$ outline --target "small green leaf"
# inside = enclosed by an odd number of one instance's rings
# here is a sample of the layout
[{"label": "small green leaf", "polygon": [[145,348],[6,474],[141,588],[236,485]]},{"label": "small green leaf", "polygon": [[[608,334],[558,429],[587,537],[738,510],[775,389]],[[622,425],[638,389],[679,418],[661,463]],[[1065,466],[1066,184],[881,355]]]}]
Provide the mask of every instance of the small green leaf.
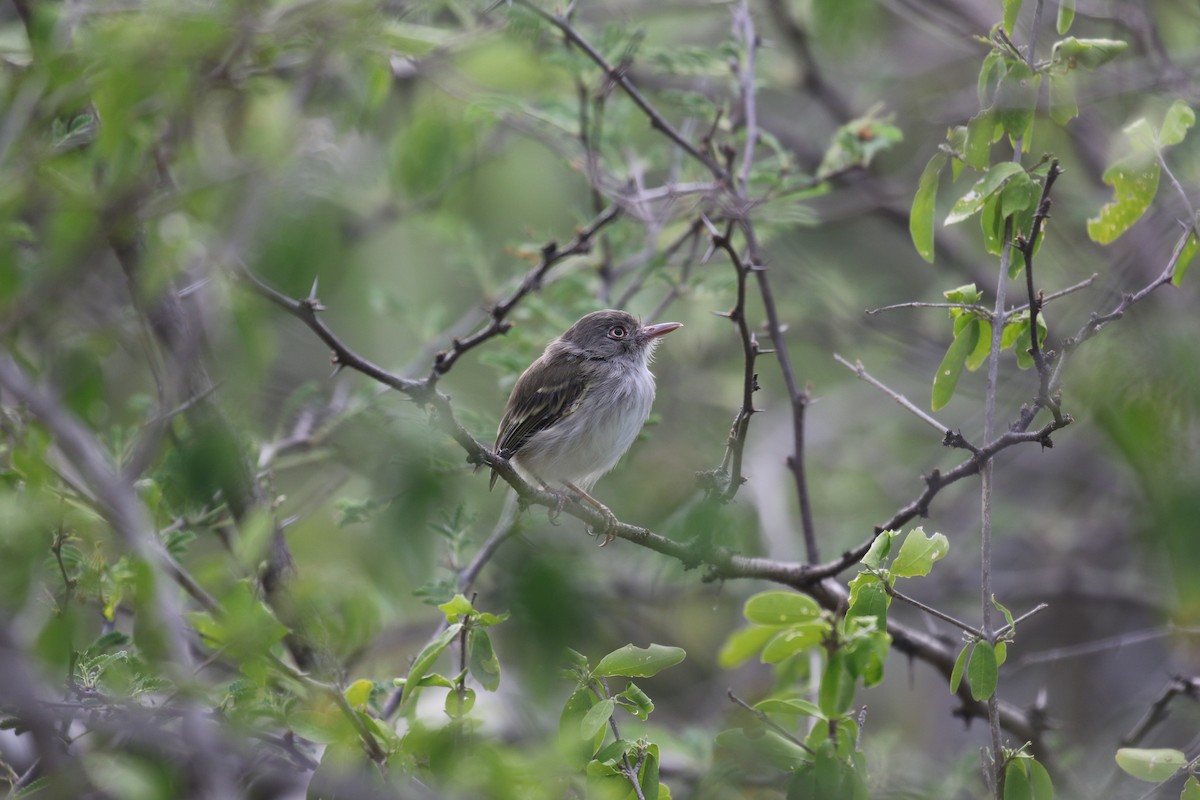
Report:
[{"label": "small green leaf", "polygon": [[855,685],[855,680],[845,667],[843,651],[833,649],[821,679],[818,696],[820,709],[826,718],[833,718],[839,716],[848,710],[853,701]]},{"label": "small green leaf", "polygon": [[1128,774],[1140,780],[1157,783],[1168,779],[1187,764],[1187,758],[1183,752],[1173,749],[1120,748],[1114,756],[1119,767]]},{"label": "small green leaf", "polygon": [[1056,27],[1058,35],[1063,35],[1068,32],[1073,22],[1075,14],[1076,0],[1060,0],[1057,17],[1057,23]]},{"label": "small green leaf", "polygon": [[1182,250],[1174,268],[1172,275],[1172,284],[1176,286],[1181,285],[1184,276],[1198,249],[1198,242],[1196,234],[1193,232],[1189,237]]},{"label": "small green leaf", "polygon": [[593,672],[594,677],[624,676],[629,677],[650,677],[665,669],[682,662],[687,654],[682,648],[651,644],[645,648],[639,648],[630,644],[608,654],[599,662]]},{"label": "small green leaf", "polygon": [[810,701],[799,698],[780,699],[776,698],[769,698],[754,705],[756,709],[765,713],[777,713],[810,716],[821,719],[825,718],[819,707]]},{"label": "small green leaf", "polygon": [[1022,4],[1022,0],[1003,0],[1003,23],[1005,31],[1011,36],[1014,32],[1016,23]]},{"label": "small green leaf", "polygon": [[983,60],[977,82],[978,101],[981,108],[989,108],[992,104],[992,98],[1007,69],[1006,61],[998,50],[992,49]]},{"label": "small green leaf", "polygon": [[1002,254],[1008,231],[1004,218],[1001,213],[1001,204],[998,196],[992,196],[986,201],[980,214],[980,224],[984,239],[985,250],[990,254],[998,256]]},{"label": "small green leaf", "polygon": [[473,688],[466,687],[461,690],[461,694],[457,690],[447,692],[444,702],[444,710],[451,719],[458,719],[469,713],[475,705],[477,695]]},{"label": "small green leaf", "polygon": [[932,410],[939,410],[947,404],[953,395],[967,358],[974,351],[980,332],[979,319],[973,319],[955,337],[940,365],[934,379],[932,397]]},{"label": "small green leaf", "polygon": [[479,628],[472,627],[467,637],[468,657],[468,667],[471,675],[488,691],[496,691],[499,685],[500,677],[500,665],[494,651],[490,637],[486,630]]},{"label": "small green leaf", "polygon": [[778,663],[799,652],[821,644],[830,630],[829,624],[822,620],[816,620],[808,623],[800,623],[785,629],[774,637],[763,649],[760,660],[764,663]]},{"label": "small green leaf", "polygon": [[978,701],[988,700],[995,692],[998,680],[998,669],[995,652],[991,646],[982,642],[973,649],[967,668],[967,676],[971,685],[971,693],[973,698]]},{"label": "small green leaf", "polygon": [[1114,199],[1100,209],[1099,216],[1087,220],[1088,237],[1101,244],[1108,244],[1116,240],[1140,218],[1149,206],[1157,191],[1160,174],[1160,167],[1153,159],[1143,155],[1133,155],[1120,160],[1105,171],[1101,179],[1114,189]]},{"label": "small green leaf", "polygon": [[624,690],[613,698],[630,713],[644,721],[654,709],[654,704],[648,695],[631,680]]},{"label": "small green leaf", "polygon": [[935,225],[934,218],[937,190],[941,172],[947,162],[947,156],[939,152],[930,159],[920,177],[917,191],[914,197],[910,215],[910,234],[916,250],[929,264],[934,262],[934,247]]},{"label": "small green leaf", "polygon": [[915,577],[927,575],[931,569],[933,563],[945,556],[948,551],[948,540],[943,534],[937,533],[927,537],[922,527],[916,527],[908,533],[891,568],[892,573],[898,577]]},{"label": "small green leaf", "polygon": [[1068,71],[1064,73],[1050,73],[1049,80],[1049,93],[1050,113],[1051,117],[1058,125],[1063,126],[1079,115],[1078,103],[1076,97],[1074,75]]},{"label": "small green leaf", "polygon": [[407,707],[414,699],[421,681],[441,654],[461,631],[463,627],[461,623],[454,623],[423,648],[411,665],[406,681],[402,701],[403,706]]},{"label": "small green leaf", "polygon": [[659,749],[657,745],[653,744],[646,748],[638,782],[641,792],[641,796],[646,800],[660,800],[660,795],[659,760]]},{"label": "small green leaf", "polygon": [[994,647],[997,667],[1002,666],[1005,662],[1007,658],[1007,642],[1003,641],[998,641]]},{"label": "small green leaf", "polygon": [[1005,770],[1003,800],[1032,800],[1032,791],[1022,758],[1015,758],[1009,762]]},{"label": "small green leaf", "polygon": [[1014,175],[1025,172],[1016,162],[1004,161],[990,168],[976,183],[969,192],[956,201],[943,225],[952,225],[967,219],[980,211],[987,200],[994,194],[1001,190]]},{"label": "small green leaf", "polygon": [[809,621],[820,616],[820,607],[811,597],[794,592],[778,591],[767,591],[755,595],[748,599],[744,605],[743,614],[748,621],[763,625],[778,625]]},{"label": "small green leaf", "polygon": [[579,734],[580,738],[586,741],[593,739],[607,724],[615,709],[615,699],[607,698],[594,704],[584,716],[580,723]]},{"label": "small green leaf", "polygon": [[731,669],[744,662],[757,653],[780,631],[784,630],[784,626],[755,626],[747,627],[735,632],[728,638],[718,654],[718,664],[724,669]]},{"label": "small green leaf", "polygon": [[371,693],[374,685],[372,681],[364,679],[359,679],[353,683],[345,690],[344,695],[348,703],[353,707],[361,708],[365,707],[370,698]]},{"label": "small green leaf", "polygon": [[883,567],[890,552],[892,542],[897,532],[888,530],[878,534],[860,563],[872,569],[879,569]]},{"label": "small green leaf", "polygon": [[996,599],[994,593],[991,598],[992,604],[1004,615],[1007,625],[1011,628],[1015,628],[1014,618],[1010,610]]},{"label": "small green leaf", "polygon": [[[974,304],[980,302],[983,293],[979,291],[975,283],[970,283],[951,290],[944,291],[943,295],[948,302],[968,304]],[[951,310],[953,316],[955,310]]]},{"label": "small green leaf", "polygon": [[986,361],[991,352],[992,338],[992,327],[990,322],[986,320],[979,320],[980,334],[975,349],[966,359],[965,366],[968,371],[974,372]]},{"label": "small green leaf", "polygon": [[1052,49],[1051,67],[1071,69],[1079,67],[1089,70],[1093,70],[1122,54],[1129,45],[1124,41],[1105,39],[1078,39],[1074,37],[1068,37],[1056,43]]},{"label": "small green leaf", "polygon": [[950,690],[952,694],[957,694],[965,669],[969,652],[973,645],[968,643],[962,649],[956,659],[950,679]]},{"label": "small green leaf", "polygon": [[1006,184],[1000,194],[1001,200],[1001,213],[1004,218],[1031,207],[1037,200],[1040,191],[1036,184],[1032,181],[1027,173],[1022,172],[1013,176]]},{"label": "small green leaf", "polygon": [[1040,762],[1032,758],[1026,759],[1029,770],[1029,774],[1034,800],[1053,800],[1054,795],[1053,783],[1047,770]]},{"label": "small green leaf", "polygon": [[445,615],[448,622],[453,622],[457,621],[459,617],[469,615],[475,610],[467,598],[461,594],[456,594],[451,600],[438,606],[438,607]]},{"label": "small green leaf", "polygon": [[1159,144],[1164,147],[1178,144],[1182,142],[1186,136],[1188,131],[1195,123],[1195,111],[1182,101],[1175,101],[1166,113],[1159,137]]},{"label": "small green leaf", "polygon": [[1200,782],[1195,775],[1189,777],[1184,786],[1180,796],[1180,800],[1200,800]]},{"label": "small green leaf", "polygon": [[967,134],[962,153],[964,161],[969,165],[983,172],[988,166],[990,158],[991,146],[994,141],[995,120],[991,112],[985,109],[970,119],[967,128]]},{"label": "small green leaf", "polygon": [[1040,74],[1034,74],[1028,65],[1023,61],[1012,61],[1009,65],[1008,69],[997,90],[993,111],[996,121],[1013,141],[1022,138],[1027,138],[1031,131],[1041,78]]}]

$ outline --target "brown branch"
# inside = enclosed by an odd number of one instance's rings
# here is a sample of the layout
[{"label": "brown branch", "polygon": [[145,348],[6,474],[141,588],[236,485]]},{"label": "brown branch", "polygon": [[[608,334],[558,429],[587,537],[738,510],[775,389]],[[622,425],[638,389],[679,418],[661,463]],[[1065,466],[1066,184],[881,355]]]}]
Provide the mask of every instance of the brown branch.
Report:
[{"label": "brown branch", "polygon": [[1028,238],[1018,235],[1014,246],[1023,254],[1030,321],[1031,346],[1030,350],[1039,378],[1039,394],[1034,402],[1047,408],[1057,416],[1061,413],[1058,402],[1048,394],[1048,387],[1051,375],[1047,355],[1041,349],[1037,325],[1038,317],[1044,299],[1036,294],[1033,274],[1034,254],[1045,223],[1049,217],[1051,205],[1051,191],[1054,183],[1063,172],[1059,167],[1059,163],[1057,159],[1051,161]]},{"label": "brown branch", "polygon": [[753,404],[754,393],[759,389],[756,360],[760,350],[758,342],[748,323],[746,306],[747,282],[751,268],[733,246],[730,238],[734,225],[730,221],[722,234],[712,235],[712,247],[726,252],[735,271],[737,279],[736,299],[733,309],[723,315],[733,322],[737,330],[743,353],[743,383],[741,404],[729,432],[724,457],[717,473],[724,478],[724,486],[717,487],[721,501],[728,502],[733,499],[740,487],[745,481],[742,471],[744,449],[751,416],[758,411]]}]

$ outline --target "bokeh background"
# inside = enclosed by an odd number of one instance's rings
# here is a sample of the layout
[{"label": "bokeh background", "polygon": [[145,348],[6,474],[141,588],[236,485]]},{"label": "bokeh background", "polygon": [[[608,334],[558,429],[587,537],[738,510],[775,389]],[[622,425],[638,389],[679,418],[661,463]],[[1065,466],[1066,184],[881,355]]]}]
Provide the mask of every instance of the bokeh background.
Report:
[{"label": "bokeh background", "polygon": [[[119,455],[153,417],[162,370],[135,306],[179,286],[206,338],[191,369],[204,371],[287,535],[314,634],[347,679],[398,677],[435,630],[452,579],[495,525],[505,498],[415,403],[345,369],[332,375],[327,346],[231,275],[236,262],[289,296],[319,295],[325,322],[358,353],[404,376],[425,377],[435,353],[484,324],[488,307],[515,289],[549,242],[565,243],[608,204],[648,187],[700,179],[631,103],[529,12],[503,3],[152,3],[0,5],[4,111],[0,127],[0,222],[7,233],[0,273],[5,347]],[[837,352],[924,408],[951,331],[943,308],[864,312],[976,282],[991,304],[998,271],[974,220],[938,230],[936,261],[926,264],[909,240],[908,212],[921,170],[951,129],[979,111],[976,78],[1002,4],[951,0],[755,1],[760,159],[775,159],[793,176],[814,175],[840,126],[862,117],[888,121],[903,138],[805,196],[753,210],[798,379],[810,388],[807,465],[819,544],[826,559],[856,545],[922,489],[921,476],[963,460],[935,432],[834,360]],[[994,593],[1017,613],[1044,601],[1050,607],[1020,626],[999,686],[1006,701],[1045,708],[1057,764],[1074,796],[1135,796],[1132,783],[1110,782],[1115,748],[1175,677],[1200,672],[1200,354],[1195,281],[1161,288],[1078,350],[1064,374],[1063,407],[1074,419],[1047,450],[1030,443],[996,459]],[[701,199],[628,205],[588,253],[558,263],[509,316],[513,329],[466,354],[440,382],[465,427],[487,443],[518,372],[584,311],[620,304],[649,321],[683,321],[657,352],[658,401],[644,435],[594,493],[622,519],[684,541],[703,533],[742,553],[803,561],[798,505],[789,471],[791,410],[774,357],[762,356],[742,491],[717,513],[701,503],[696,474],[719,466],[742,389],[741,345],[729,320],[737,276],[722,252],[704,260],[705,241],[665,254],[692,222]],[[536,742],[554,729],[570,684],[556,676],[566,646],[595,658],[627,642],[679,645],[688,660],[644,685],[658,707],[649,724],[675,796],[739,796],[712,749],[714,732],[746,721],[725,692],[760,698],[776,678],[762,664],[722,670],[715,655],[739,622],[742,601],[767,584],[702,581],[703,574],[621,540],[600,551],[579,520],[534,509],[478,579],[476,606],[513,616],[493,632],[505,680],[475,711],[485,731],[508,743]],[[1090,241],[1085,224],[1112,195],[1100,175],[1127,146],[1121,130],[1139,116],[1158,121],[1171,101],[1199,102],[1200,12],[1193,3],[1080,0],[1072,35],[1128,41],[1124,55],[1078,80],[1079,117],[1063,128],[1039,119],[1029,153],[1053,153],[1064,166],[1035,276],[1047,294],[1097,275],[1089,287],[1047,305],[1049,348],[1161,273],[1189,211],[1166,177],[1148,214],[1109,247]],[[722,3],[579,2],[572,19],[689,137],[739,141],[730,5]],[[881,797],[980,797],[978,750],[988,740],[985,724],[964,725],[940,674],[894,654],[884,684],[860,694],[873,792]],[[6,397],[8,472],[2,502],[9,628],[30,652],[61,588],[47,546],[66,518],[84,558],[110,563],[117,551],[100,525],[65,512],[62,493],[30,491],[22,460],[34,435]],[[179,422],[151,457],[156,521],[194,530],[183,558],[213,593],[257,569],[256,545],[228,541],[200,517],[213,492],[200,430]],[[939,493],[923,526],[950,538],[950,553],[911,594],[967,621],[979,618],[979,483],[971,478]],[[981,440],[984,371],[965,374],[939,421]],[[1145,744],[1196,752],[1200,707],[1181,698]],[[1003,355],[997,417],[1006,425],[1036,393],[1036,376]],[[114,219],[139,221],[144,271],[135,283],[112,252]],[[597,166],[579,138],[579,80],[590,98],[606,95]],[[1170,169],[1194,201],[1200,149],[1194,137],[1168,152]],[[955,630],[897,603],[896,618],[955,642]],[[79,643],[105,627],[94,599],[77,612]],[[1048,58],[1057,4],[1049,3],[1037,29],[1039,58]],[[942,183],[938,220],[974,178]],[[1031,1],[1012,36],[1024,46],[1035,34]],[[764,341],[762,304],[751,296],[748,316]],[[21,763],[22,742],[0,739],[6,761]],[[47,28],[30,42],[24,8]]]}]

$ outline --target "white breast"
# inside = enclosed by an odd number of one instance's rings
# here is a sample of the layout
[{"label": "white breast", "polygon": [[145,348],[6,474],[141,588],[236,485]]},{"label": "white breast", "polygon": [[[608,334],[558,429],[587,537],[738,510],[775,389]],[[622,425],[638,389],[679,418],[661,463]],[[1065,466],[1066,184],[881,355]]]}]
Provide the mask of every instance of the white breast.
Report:
[{"label": "white breast", "polygon": [[530,477],[552,484],[568,481],[587,491],[603,475],[612,469],[634,441],[649,415],[655,394],[655,378],[644,363],[635,363],[613,378],[591,389],[575,412],[556,424],[534,435],[514,457],[514,464]]}]

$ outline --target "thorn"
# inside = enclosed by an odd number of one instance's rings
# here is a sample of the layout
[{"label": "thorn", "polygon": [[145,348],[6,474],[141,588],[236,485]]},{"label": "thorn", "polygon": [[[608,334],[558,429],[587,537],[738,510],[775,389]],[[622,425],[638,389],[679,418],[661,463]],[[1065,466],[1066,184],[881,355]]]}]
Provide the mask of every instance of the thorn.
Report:
[{"label": "thorn", "polygon": [[733,319],[732,312],[720,311],[711,311],[712,315],[723,318]]}]

